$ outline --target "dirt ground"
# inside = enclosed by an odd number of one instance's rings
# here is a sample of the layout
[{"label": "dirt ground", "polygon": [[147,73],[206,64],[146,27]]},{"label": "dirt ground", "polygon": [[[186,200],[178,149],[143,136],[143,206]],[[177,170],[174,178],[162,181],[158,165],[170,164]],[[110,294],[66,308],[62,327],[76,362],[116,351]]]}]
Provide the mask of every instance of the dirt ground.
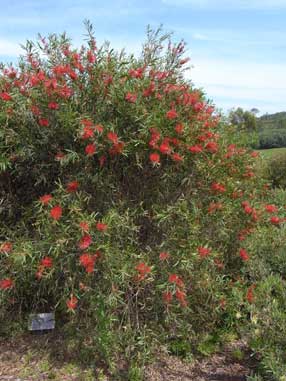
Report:
[{"label": "dirt ground", "polygon": [[[20,338],[5,340],[0,338],[0,381],[42,381],[46,380],[65,381],[109,381],[109,378],[104,375],[99,369],[96,374],[94,369],[86,369],[79,365],[72,356],[67,355],[69,348],[63,348],[63,341],[51,334],[39,336],[27,335]],[[242,342],[237,342],[224,349],[223,353],[213,355],[201,361],[186,362],[176,357],[165,354],[160,354],[154,363],[145,369],[145,381],[152,381],[245,381],[252,370],[254,366],[254,361],[247,352]],[[244,353],[243,359],[235,359],[233,354],[237,352]],[[128,381],[128,377],[124,379]]]}]

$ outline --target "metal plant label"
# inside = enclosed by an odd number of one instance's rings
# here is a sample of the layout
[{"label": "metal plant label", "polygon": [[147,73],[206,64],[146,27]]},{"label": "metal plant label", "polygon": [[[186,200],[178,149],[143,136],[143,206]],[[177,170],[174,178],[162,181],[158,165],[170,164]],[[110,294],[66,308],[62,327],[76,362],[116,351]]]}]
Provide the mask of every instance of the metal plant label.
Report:
[{"label": "metal plant label", "polygon": [[55,314],[53,313],[41,313],[37,314],[32,314],[30,315],[29,324],[29,330],[32,331],[52,330],[55,328]]}]

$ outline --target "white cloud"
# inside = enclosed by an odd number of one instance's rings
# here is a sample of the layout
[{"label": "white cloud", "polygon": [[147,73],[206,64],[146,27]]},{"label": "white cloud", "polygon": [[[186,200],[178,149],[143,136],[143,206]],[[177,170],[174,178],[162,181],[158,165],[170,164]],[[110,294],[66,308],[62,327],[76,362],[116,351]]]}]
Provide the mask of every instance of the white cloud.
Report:
[{"label": "white cloud", "polygon": [[286,110],[286,64],[280,64],[247,62],[207,59],[197,57],[193,62],[194,66],[188,74],[195,85],[204,89],[208,97],[213,98],[218,107],[227,108],[240,105],[247,108],[256,107],[265,112],[270,112]]},{"label": "white cloud", "polygon": [[192,7],[206,9],[204,8],[211,9],[222,9],[220,8],[227,9],[265,9],[286,8],[286,0],[161,0],[164,4],[176,6],[188,6]]},{"label": "white cloud", "polygon": [[239,87],[256,88],[266,88],[274,90],[279,89],[286,89],[286,64],[263,63],[257,62],[251,62],[213,59],[199,58],[201,57],[193,58],[194,67],[191,74],[193,79],[201,83],[206,83],[210,85],[223,85]]},{"label": "white cloud", "polygon": [[192,38],[196,40],[203,41],[210,41],[211,39],[208,35],[197,32],[193,32],[195,33],[192,33]]},{"label": "white cloud", "polygon": [[23,52],[19,44],[9,40],[5,39],[0,39],[0,56],[8,56],[12,57],[17,56],[21,53]]},{"label": "white cloud", "polygon": [[172,29],[176,31],[176,33],[184,34],[185,36],[189,36],[194,40],[213,42],[228,43],[232,46],[239,44],[250,46],[254,45],[261,46],[286,46],[286,32],[277,30],[266,30],[264,29],[256,30],[226,29],[211,28],[207,29],[198,29],[179,27],[173,27]]}]

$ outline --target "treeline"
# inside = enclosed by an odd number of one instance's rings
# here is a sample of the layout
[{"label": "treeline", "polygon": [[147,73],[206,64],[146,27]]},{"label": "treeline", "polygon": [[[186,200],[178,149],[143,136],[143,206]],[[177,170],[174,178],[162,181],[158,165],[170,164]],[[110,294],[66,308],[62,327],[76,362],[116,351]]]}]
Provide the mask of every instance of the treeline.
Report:
[{"label": "treeline", "polygon": [[274,114],[268,115],[264,115],[257,119],[257,129],[259,140],[259,148],[262,149],[273,148],[286,147],[286,112],[280,112]]},{"label": "treeline", "polygon": [[256,117],[259,110],[255,109],[248,111],[242,109],[242,108],[238,108],[230,112],[228,117],[230,123],[236,126],[239,132],[244,131],[249,138],[249,143],[253,148],[260,149],[286,147],[286,112],[281,112],[273,114],[266,114],[260,117]]}]

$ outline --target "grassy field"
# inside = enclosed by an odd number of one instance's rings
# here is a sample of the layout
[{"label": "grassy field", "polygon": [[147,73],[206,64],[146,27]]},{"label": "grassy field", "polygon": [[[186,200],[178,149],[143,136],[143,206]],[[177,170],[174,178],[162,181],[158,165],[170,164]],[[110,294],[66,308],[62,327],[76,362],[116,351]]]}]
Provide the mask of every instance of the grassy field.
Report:
[{"label": "grassy field", "polygon": [[259,150],[260,153],[262,157],[263,158],[267,159],[275,155],[281,154],[282,153],[286,153],[286,147],[282,147],[284,148],[277,148],[269,149]]}]

